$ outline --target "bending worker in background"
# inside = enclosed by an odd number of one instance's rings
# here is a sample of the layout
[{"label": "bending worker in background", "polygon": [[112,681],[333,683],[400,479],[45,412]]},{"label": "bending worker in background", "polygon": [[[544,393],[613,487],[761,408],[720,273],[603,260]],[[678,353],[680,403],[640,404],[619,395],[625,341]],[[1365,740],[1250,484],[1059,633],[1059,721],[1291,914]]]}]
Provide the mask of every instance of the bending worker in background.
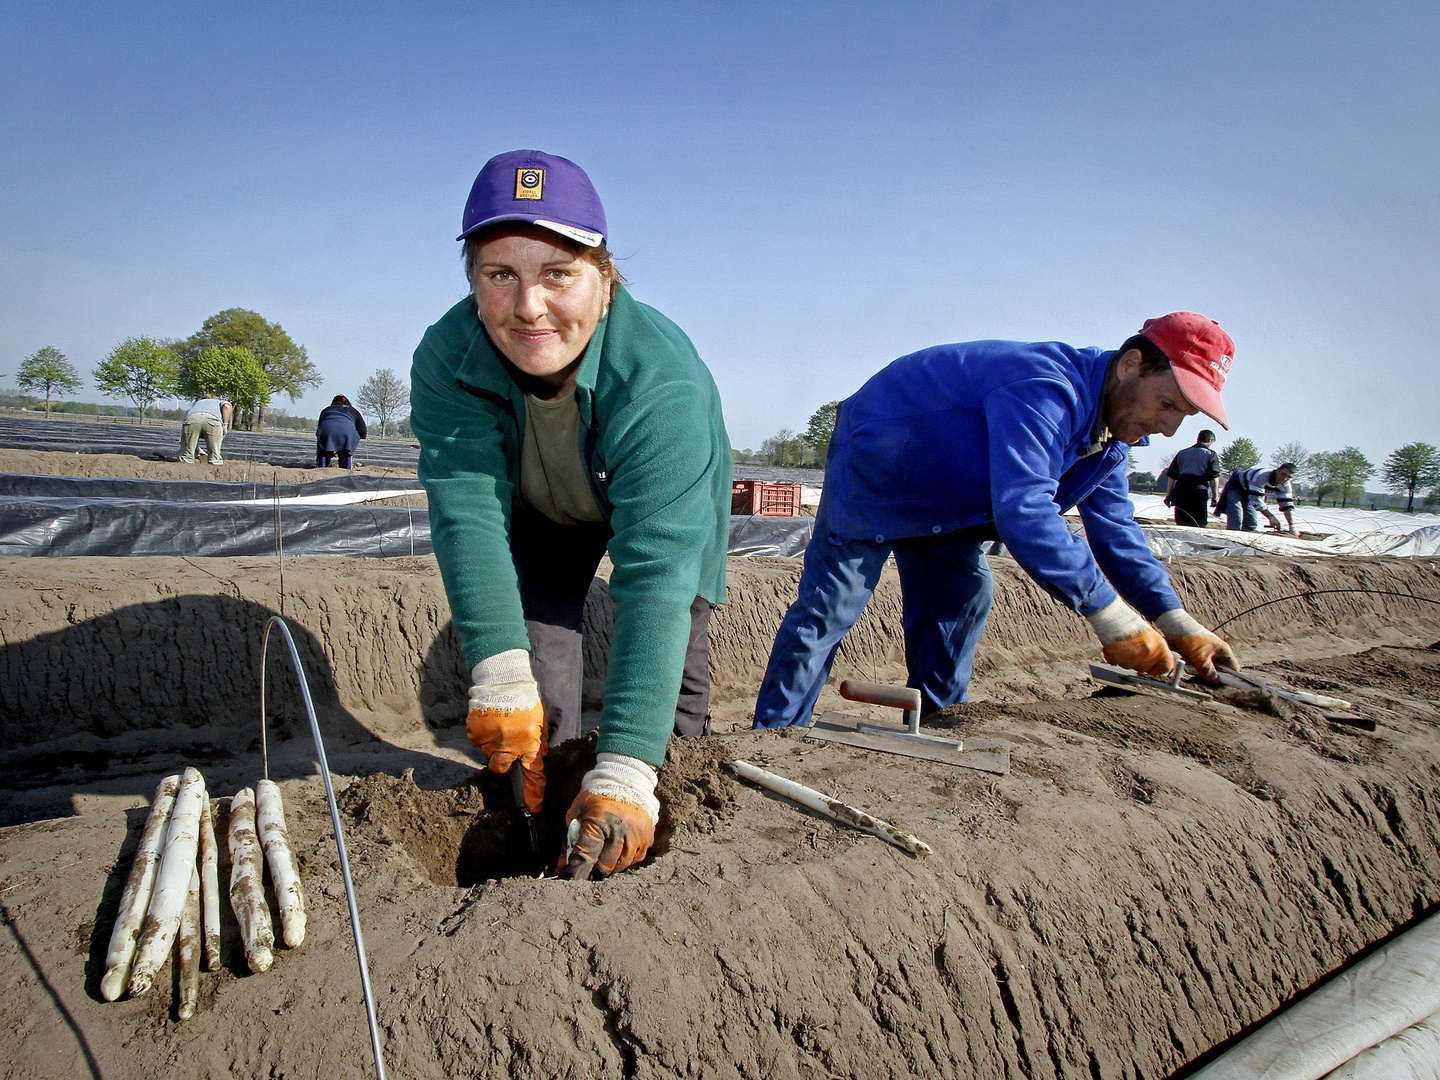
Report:
[{"label": "bending worker in background", "polygon": [[1219,487],[1218,478],[1221,470],[1218,456],[1212,448],[1217,436],[1209,428],[1199,431],[1196,444],[1178,452],[1170,463],[1166,471],[1168,482],[1165,505],[1174,507],[1176,525],[1208,527],[1208,506],[1219,499]]},{"label": "bending worker in background", "polygon": [[427,493],[434,547],[472,681],[467,730],[495,772],[523,769],[525,804],[534,813],[543,803],[545,748],[581,735],[581,628],[585,597],[602,555],[610,551],[614,624],[595,770],[588,772],[566,818],[579,835],[561,872],[576,878],[622,870],[642,860],[653,842],[659,807],[654,791],[670,734],[700,735],[708,728],[708,625],[713,604],[723,602],[733,459],[713,379],[684,333],[663,315],[631,298],[610,258],[604,209],[587,175],[571,161],[535,151],[516,151],[493,158],[475,180],[463,217],[464,260],[471,293],[428,329],[413,358],[410,422],[420,444],[419,474]]},{"label": "bending worker in background", "polygon": [[[807,724],[840,642],[862,612],[892,551],[901,581],[908,685],[922,694],[922,714],[966,700],[974,653],[991,605],[993,584],[981,545],[999,538],[1024,569],[1057,599],[1090,620],[1109,662],[1158,678],[1173,671],[1172,647],[1215,682],[1215,663],[1239,667],[1231,648],[1186,613],[1134,519],[1127,480],[1129,450],[1157,432],[1172,436],[1184,418],[1202,411],[1227,428],[1220,392],[1233,356],[1233,341],[1216,323],[1182,311],[1149,321],[1116,352],[1049,342],[982,341],[934,347],[893,361],[840,406],[812,538],[807,548],[798,596],[781,623],[757,701],[755,727]],[[1061,514],[1078,505],[1087,540],[1070,533]]]},{"label": "bending worker in background", "polygon": [[1294,497],[1291,482],[1297,470],[1295,464],[1287,462],[1274,469],[1261,467],[1233,472],[1216,501],[1215,510],[1217,514],[1224,513],[1227,520],[1226,530],[1256,532],[1258,527],[1258,515],[1264,514],[1273,529],[1282,530],[1280,521],[1266,504],[1266,497],[1273,497],[1285,521],[1284,530],[1293,535],[1296,531],[1293,519]]},{"label": "bending worker in background", "polygon": [[349,470],[354,468],[353,454],[358,446],[358,441],[367,437],[367,428],[362,415],[350,403],[345,395],[336,395],[329,406],[322,410],[317,421],[317,443],[316,468],[328,468],[337,455],[340,468]]},{"label": "bending worker in background", "polygon": [[207,391],[187,409],[181,428],[181,439],[182,447],[179,460],[183,463],[195,463],[198,443],[202,437],[205,442],[208,463],[212,465],[223,465],[222,448],[225,431],[230,423],[233,409],[230,402],[220,399],[216,392]]}]

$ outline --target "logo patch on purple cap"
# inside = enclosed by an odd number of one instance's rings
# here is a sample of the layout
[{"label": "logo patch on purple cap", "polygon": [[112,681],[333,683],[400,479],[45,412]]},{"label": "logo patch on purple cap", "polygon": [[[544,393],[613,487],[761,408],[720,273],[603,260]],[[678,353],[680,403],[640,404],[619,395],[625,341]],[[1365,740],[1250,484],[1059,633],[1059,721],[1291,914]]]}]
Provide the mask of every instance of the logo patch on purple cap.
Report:
[{"label": "logo patch on purple cap", "polygon": [[545,169],[541,168],[526,167],[516,169],[514,199],[519,200],[543,200],[543,196],[545,177]]}]

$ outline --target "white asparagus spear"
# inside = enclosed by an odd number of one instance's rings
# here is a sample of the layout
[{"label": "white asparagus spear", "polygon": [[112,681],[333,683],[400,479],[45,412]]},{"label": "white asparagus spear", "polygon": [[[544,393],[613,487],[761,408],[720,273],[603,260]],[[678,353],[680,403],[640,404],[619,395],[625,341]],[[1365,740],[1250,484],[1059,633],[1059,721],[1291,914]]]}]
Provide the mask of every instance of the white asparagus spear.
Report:
[{"label": "white asparagus spear", "polygon": [[257,825],[278,904],[284,944],[294,949],[303,943],[306,925],[305,903],[298,870],[288,836],[280,790],[272,780],[262,778],[255,786]]},{"label": "white asparagus spear", "polygon": [[832,799],[815,790],[741,760],[730,762],[731,769],[740,777],[783,796],[831,819],[859,828],[919,857],[933,855],[933,849],[927,844],[911,835],[901,832],[892,825],[848,805]]},{"label": "white asparagus spear", "polygon": [[106,971],[101,983],[102,996],[108,1001],[115,1001],[126,989],[142,921],[149,904],[164,839],[180,778],[178,774],[164,777],[159,784],[121,896],[116,922],[111,936],[106,959]]},{"label": "white asparagus spear", "polygon": [[133,996],[144,995],[152,986],[156,976],[172,950],[197,859],[201,806],[207,796],[203,778],[197,770],[187,767],[182,775],[166,836],[165,846],[157,873],[148,911],[143,922],[130,977],[130,991]]},{"label": "white asparagus spear", "polygon": [[201,933],[201,879],[197,868],[192,867],[191,878],[179,925],[176,957],[179,987],[178,1018],[184,1020],[193,1016],[198,998],[200,960],[202,950]]},{"label": "white asparagus spear", "polygon": [[202,902],[205,966],[208,970],[218,971],[221,963],[220,944],[220,899],[218,891],[218,849],[214,830],[211,800],[207,797],[202,806],[201,827],[199,845],[201,897]]},{"label": "white asparagus spear", "polygon": [[270,914],[263,890],[263,856],[255,826],[255,801],[252,789],[242,788],[231,801],[229,818],[228,843],[232,861],[230,900],[240,931],[247,963],[252,971],[258,973],[268,970],[273,962],[274,935]]}]

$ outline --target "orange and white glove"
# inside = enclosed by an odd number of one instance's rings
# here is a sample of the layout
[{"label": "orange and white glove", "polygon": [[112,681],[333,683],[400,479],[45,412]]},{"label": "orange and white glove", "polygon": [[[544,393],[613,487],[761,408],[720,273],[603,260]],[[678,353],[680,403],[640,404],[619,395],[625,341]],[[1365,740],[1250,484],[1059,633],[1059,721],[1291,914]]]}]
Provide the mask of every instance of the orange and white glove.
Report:
[{"label": "orange and white glove", "polygon": [[619,754],[599,753],[594,768],[583,776],[581,790],[567,812],[567,842],[556,873],[572,879],[587,880],[596,870],[603,877],[629,868],[643,861],[654,841],[660,806],[654,792],[657,781],[656,769],[643,760]]},{"label": "orange and white glove", "polygon": [[1176,663],[1166,639],[1122,599],[1118,599],[1086,617],[1102,643],[1102,654],[1108,662],[1156,679],[1167,679],[1175,669]]},{"label": "orange and white glove", "polygon": [[543,706],[525,649],[512,649],[484,659],[472,669],[466,735],[487,757],[489,770],[499,774],[508,773],[517,763],[523,772],[524,801],[528,812],[537,813],[542,808],[545,786],[543,759],[548,745]]},{"label": "orange and white glove", "polygon": [[1155,620],[1156,626],[1165,636],[1171,648],[1186,658],[1207,682],[1218,683],[1217,664],[1238,670],[1241,666],[1231,646],[1190,616],[1184,609],[1180,608],[1163,613]]}]

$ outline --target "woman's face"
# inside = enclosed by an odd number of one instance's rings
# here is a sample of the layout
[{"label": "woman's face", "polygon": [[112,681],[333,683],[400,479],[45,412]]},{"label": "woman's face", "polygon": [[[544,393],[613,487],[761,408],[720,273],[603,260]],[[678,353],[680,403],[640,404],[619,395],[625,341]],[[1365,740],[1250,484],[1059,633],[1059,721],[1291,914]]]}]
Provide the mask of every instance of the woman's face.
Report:
[{"label": "woman's face", "polygon": [[497,349],[517,368],[562,392],[572,387],[579,361],[602,316],[610,285],[592,261],[576,255],[557,236],[540,227],[520,225],[486,240],[479,249],[473,286],[480,317]]}]

